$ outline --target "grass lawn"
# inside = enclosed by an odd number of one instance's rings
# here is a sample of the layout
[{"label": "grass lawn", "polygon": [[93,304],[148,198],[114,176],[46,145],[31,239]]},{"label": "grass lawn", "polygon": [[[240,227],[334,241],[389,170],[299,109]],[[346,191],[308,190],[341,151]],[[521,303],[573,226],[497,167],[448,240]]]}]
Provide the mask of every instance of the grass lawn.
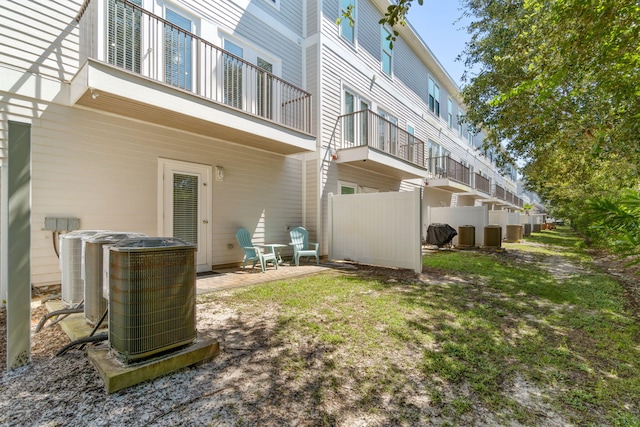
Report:
[{"label": "grass lawn", "polygon": [[626,308],[622,288],[608,276],[596,270],[569,229],[562,227],[555,231],[536,233],[523,244],[508,244],[504,253],[477,251],[442,251],[424,256],[422,278],[405,280],[346,271],[241,289],[225,294],[208,294],[199,298],[199,303],[223,304],[247,316],[262,316],[267,307],[276,317],[267,340],[277,356],[272,359],[273,368],[284,380],[271,399],[306,399],[310,419],[320,420],[321,424],[348,424],[350,419],[377,425],[437,424],[442,425],[585,425],[640,426],[640,337],[637,320]]}]

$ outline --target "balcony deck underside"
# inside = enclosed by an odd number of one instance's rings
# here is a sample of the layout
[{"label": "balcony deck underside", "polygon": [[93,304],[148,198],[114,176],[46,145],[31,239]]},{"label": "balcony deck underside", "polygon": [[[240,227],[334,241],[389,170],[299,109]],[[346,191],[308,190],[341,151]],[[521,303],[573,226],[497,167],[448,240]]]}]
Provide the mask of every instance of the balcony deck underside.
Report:
[{"label": "balcony deck underside", "polygon": [[388,154],[372,148],[368,146],[357,147],[338,150],[338,158],[335,163],[352,165],[366,170],[401,179],[405,179],[424,178],[427,173],[426,169]]},{"label": "balcony deck underside", "polygon": [[71,105],[78,105],[168,127],[186,131],[284,155],[315,151],[316,147],[316,138],[312,136],[203,98],[169,85],[145,78],[98,61],[88,60],[71,82],[70,99]]},{"label": "balcony deck underside", "polygon": [[473,189],[473,190],[461,193],[458,194],[461,196],[468,196],[473,198],[474,199],[490,199],[492,196],[482,191],[477,189]]},{"label": "balcony deck underside", "polygon": [[455,181],[448,178],[438,178],[434,179],[428,179],[428,186],[434,188],[455,193],[467,193],[471,191],[470,186]]}]

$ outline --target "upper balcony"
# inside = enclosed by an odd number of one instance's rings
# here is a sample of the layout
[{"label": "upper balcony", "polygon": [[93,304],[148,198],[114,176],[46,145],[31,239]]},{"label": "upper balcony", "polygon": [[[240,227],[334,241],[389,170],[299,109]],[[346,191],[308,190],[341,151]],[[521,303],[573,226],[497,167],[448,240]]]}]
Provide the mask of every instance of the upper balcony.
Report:
[{"label": "upper balcony", "polygon": [[317,141],[311,132],[311,94],[272,74],[273,65],[259,57],[255,65],[240,57],[242,53],[231,53],[165,19],[161,18],[126,0],[86,0],[77,18],[80,25],[80,69],[71,83],[71,104],[84,106],[170,127],[184,130],[282,154],[288,154],[315,151]]},{"label": "upper balcony", "polygon": [[472,188],[471,173],[470,168],[455,160],[449,156],[444,156],[440,157],[429,157],[429,175],[428,186],[455,193],[468,193]]},{"label": "upper balcony", "polygon": [[424,152],[425,143],[386,119],[370,110],[362,110],[337,117],[330,148],[335,162],[351,164],[365,169],[401,179],[425,178],[427,174]]}]

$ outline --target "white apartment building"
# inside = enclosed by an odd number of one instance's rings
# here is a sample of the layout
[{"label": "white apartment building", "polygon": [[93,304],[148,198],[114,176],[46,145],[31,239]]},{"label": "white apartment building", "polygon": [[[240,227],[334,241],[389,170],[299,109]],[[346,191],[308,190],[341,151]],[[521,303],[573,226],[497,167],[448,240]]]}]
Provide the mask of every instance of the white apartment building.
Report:
[{"label": "white apartment building", "polygon": [[[27,223],[31,283],[36,286],[60,283],[60,271],[55,249],[58,230],[45,219],[78,219],[80,229],[128,231],[179,237],[197,244],[199,270],[240,263],[244,254],[233,237],[238,226],[251,230],[255,242],[289,241],[288,228],[303,225],[327,255],[326,216],[328,194],[401,191],[423,188],[424,206],[470,206],[488,204],[491,209],[516,209],[523,204],[517,193],[515,170],[505,176],[497,171],[490,153],[478,151],[482,139],[457,121],[464,112],[456,85],[411,26],[397,28],[400,35],[391,50],[386,39],[390,29],[379,24],[388,0],[35,0],[0,2],[0,134],[3,295],[6,289],[12,221]],[[345,20],[337,24],[341,9],[354,5],[354,26]]]}]

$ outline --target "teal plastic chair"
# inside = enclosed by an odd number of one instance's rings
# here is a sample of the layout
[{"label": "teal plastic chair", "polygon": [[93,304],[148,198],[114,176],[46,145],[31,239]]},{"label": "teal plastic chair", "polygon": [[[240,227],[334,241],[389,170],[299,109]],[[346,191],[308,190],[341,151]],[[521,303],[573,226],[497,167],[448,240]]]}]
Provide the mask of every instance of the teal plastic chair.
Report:
[{"label": "teal plastic chair", "polygon": [[244,251],[245,254],[242,268],[245,269],[247,262],[253,262],[252,268],[255,268],[256,263],[260,262],[262,272],[266,271],[267,262],[271,261],[277,270],[278,264],[275,253],[271,252],[266,252],[257,246],[254,246],[251,240],[251,235],[247,229],[240,227],[236,232],[236,239]]},{"label": "teal plastic chair", "polygon": [[294,261],[296,266],[299,266],[299,261],[300,257],[307,257],[307,263],[312,256],[316,258],[316,264],[319,264],[319,243],[310,243],[308,240],[308,233],[306,229],[302,227],[297,227],[290,230],[291,241],[290,245],[293,246],[294,254]]}]

